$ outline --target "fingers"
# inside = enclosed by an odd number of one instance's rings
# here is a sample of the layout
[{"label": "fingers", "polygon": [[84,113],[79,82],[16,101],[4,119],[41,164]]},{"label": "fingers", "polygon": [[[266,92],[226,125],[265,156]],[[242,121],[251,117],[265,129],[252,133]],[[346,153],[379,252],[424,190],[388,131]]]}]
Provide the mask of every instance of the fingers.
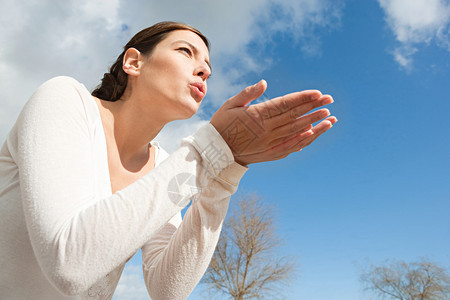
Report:
[{"label": "fingers", "polygon": [[288,111],[284,112],[284,113],[265,120],[265,125],[271,128],[276,128],[288,124],[297,120],[301,116],[307,113],[316,108],[333,103],[334,101],[332,97],[328,95],[324,95],[319,98],[294,107]]},{"label": "fingers", "polygon": [[[237,162],[245,165],[258,162],[281,159],[293,152],[299,151],[310,144],[321,135],[332,127],[338,120],[334,117],[330,117],[330,111],[324,108],[311,112],[314,109],[334,102],[330,95],[322,95],[318,90],[312,90],[294,93],[262,103],[246,106],[253,100],[261,96],[267,88],[267,83],[262,80],[256,84],[245,88],[242,92],[231,98],[216,112],[211,120],[211,124],[216,127],[230,147]],[[319,121],[315,127],[311,125]]]},{"label": "fingers", "polygon": [[332,116],[325,119],[329,121],[332,123],[333,126],[336,122],[337,124],[338,119],[334,116]]},{"label": "fingers", "polygon": [[337,122],[337,118],[333,116],[332,116],[319,123],[319,124],[313,127],[312,132],[313,130],[313,135],[310,136],[306,138],[297,145],[298,151],[308,146],[313,142],[321,135],[327,131],[332,128],[333,125]]},{"label": "fingers", "polygon": [[290,140],[300,140],[309,137],[315,133],[312,130],[313,126],[311,125],[309,125],[303,129],[295,134],[281,138],[275,140],[268,144],[273,147],[285,143]]},{"label": "fingers", "polygon": [[240,107],[245,106],[252,101],[262,96],[267,88],[267,82],[264,80],[260,81],[254,85],[246,87],[245,89],[238,94],[230,98],[224,105],[226,105],[230,107]]},{"label": "fingers", "polygon": [[271,118],[284,113],[300,105],[313,101],[318,100],[322,95],[320,91],[316,90],[304,90],[306,91],[297,92],[278,97],[260,104],[262,107],[264,104],[266,112],[267,111],[271,113],[266,116]]},{"label": "fingers", "polygon": [[305,104],[320,100],[322,96],[321,91],[313,90],[308,90],[306,91],[298,92],[289,94],[281,97],[278,97],[268,101],[254,105],[253,104],[253,108],[257,110],[261,120],[266,121],[264,120],[273,119],[278,116],[283,115],[292,111],[292,110],[302,106]]},{"label": "fingers", "polygon": [[311,129],[303,132],[297,135],[289,140],[277,145],[266,151],[254,155],[253,159],[257,159],[260,161],[265,161],[267,160],[266,156],[272,157],[272,160],[276,160],[281,159],[287,156],[291,153],[299,151],[308,146],[316,139],[331,128],[332,128],[333,124],[337,122],[337,118],[333,116],[327,118]]},{"label": "fingers", "polygon": [[324,108],[303,116],[294,120],[294,121],[290,123],[277,128],[273,131],[276,136],[280,138],[284,138],[286,140],[291,138],[303,131],[305,128],[312,129],[312,124],[317,122],[329,116],[330,114],[329,110]]}]

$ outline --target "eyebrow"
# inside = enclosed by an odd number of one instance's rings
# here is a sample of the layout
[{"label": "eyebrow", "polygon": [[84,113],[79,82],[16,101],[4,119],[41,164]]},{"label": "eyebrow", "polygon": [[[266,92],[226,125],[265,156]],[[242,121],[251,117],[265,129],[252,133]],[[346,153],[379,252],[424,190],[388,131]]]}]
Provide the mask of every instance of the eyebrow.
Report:
[{"label": "eyebrow", "polygon": [[[198,48],[189,42],[185,40],[178,40],[174,42],[173,43],[173,44],[178,43],[184,43],[191,47],[195,53],[198,53],[199,52]],[[212,73],[212,68],[209,61],[207,60],[205,60],[205,61],[209,67],[209,68]]]}]

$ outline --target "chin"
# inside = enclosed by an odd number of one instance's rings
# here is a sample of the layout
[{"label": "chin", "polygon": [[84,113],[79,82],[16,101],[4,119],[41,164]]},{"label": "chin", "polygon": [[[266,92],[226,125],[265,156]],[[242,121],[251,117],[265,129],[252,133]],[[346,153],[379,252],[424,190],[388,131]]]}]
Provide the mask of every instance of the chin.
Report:
[{"label": "chin", "polygon": [[183,109],[182,111],[178,110],[176,114],[173,114],[174,118],[174,120],[183,120],[188,119],[192,117],[197,113],[198,109],[198,107],[183,107]]},{"label": "chin", "polygon": [[181,112],[183,116],[182,119],[188,119],[195,115],[198,111],[200,104],[201,103],[197,102],[190,101],[185,103],[183,104],[185,105],[180,105],[180,107],[182,110],[182,112]]},{"label": "chin", "polygon": [[182,117],[180,119],[182,120],[189,119],[194,116],[197,112],[197,110],[194,111],[188,114],[186,114]]},{"label": "chin", "polygon": [[186,97],[184,94],[184,97],[179,97],[177,101],[172,101],[170,107],[167,107],[167,113],[165,113],[171,121],[188,119],[195,115],[200,107],[201,101],[197,101],[192,97]]}]

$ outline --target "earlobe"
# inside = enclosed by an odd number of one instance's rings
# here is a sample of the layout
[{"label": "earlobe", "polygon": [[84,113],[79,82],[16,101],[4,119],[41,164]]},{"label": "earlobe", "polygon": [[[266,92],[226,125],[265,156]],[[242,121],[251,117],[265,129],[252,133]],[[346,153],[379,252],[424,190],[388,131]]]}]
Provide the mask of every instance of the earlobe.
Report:
[{"label": "earlobe", "polygon": [[140,68],[142,64],[142,56],[140,52],[136,49],[134,48],[131,48],[127,49],[124,55],[122,67],[125,73],[132,76],[136,76],[140,74]]}]

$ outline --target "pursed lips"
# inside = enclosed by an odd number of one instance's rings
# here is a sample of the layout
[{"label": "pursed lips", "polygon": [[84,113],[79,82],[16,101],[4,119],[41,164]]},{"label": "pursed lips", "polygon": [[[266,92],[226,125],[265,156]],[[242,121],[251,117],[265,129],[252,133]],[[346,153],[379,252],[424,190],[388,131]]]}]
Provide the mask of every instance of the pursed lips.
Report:
[{"label": "pursed lips", "polygon": [[206,89],[205,84],[201,82],[193,82],[195,83],[191,83],[190,85],[194,91],[198,96],[198,97],[202,99],[205,95]]}]

